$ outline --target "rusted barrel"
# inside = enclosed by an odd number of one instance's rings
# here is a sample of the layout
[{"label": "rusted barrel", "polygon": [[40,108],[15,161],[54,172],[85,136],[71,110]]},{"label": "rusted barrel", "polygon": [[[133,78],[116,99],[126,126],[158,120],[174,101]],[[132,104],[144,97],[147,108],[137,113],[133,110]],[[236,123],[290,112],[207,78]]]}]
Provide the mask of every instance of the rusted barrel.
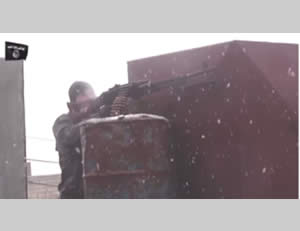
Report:
[{"label": "rusted barrel", "polygon": [[83,156],[83,170],[84,190],[85,198],[175,198],[175,186],[171,172],[171,167],[174,162],[173,158],[169,152],[169,124],[166,118],[154,115],[144,114],[136,114],[100,119],[91,119],[84,122],[81,127],[81,137]]}]

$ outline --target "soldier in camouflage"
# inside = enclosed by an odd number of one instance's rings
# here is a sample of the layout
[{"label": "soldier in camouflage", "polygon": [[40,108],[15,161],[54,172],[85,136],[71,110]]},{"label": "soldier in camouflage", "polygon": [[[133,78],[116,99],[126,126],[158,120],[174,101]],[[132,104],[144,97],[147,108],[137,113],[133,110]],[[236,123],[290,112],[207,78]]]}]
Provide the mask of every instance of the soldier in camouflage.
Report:
[{"label": "soldier in camouflage", "polygon": [[68,102],[69,112],[58,117],[53,126],[53,131],[56,141],[56,149],[59,154],[59,162],[61,169],[61,182],[58,187],[60,194],[60,198],[65,199],[78,199],[83,198],[82,171],[82,162],[80,136],[79,123],[88,117],[94,109],[92,104],[90,102],[97,98],[92,87],[87,82],[75,82],[70,86],[69,92],[70,104]]}]

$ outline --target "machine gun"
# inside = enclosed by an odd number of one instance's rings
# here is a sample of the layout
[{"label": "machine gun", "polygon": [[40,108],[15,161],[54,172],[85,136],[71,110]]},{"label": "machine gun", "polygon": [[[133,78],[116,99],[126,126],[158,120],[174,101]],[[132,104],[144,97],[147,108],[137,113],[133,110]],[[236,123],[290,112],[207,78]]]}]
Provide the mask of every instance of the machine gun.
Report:
[{"label": "machine gun", "polygon": [[129,98],[135,99],[139,99],[146,95],[150,95],[154,93],[167,88],[182,87],[187,86],[187,88],[189,84],[209,83],[214,83],[215,79],[213,73],[214,68],[207,70],[188,74],[181,76],[176,77],[178,78],[158,82],[154,83],[148,80],[135,82],[122,85],[116,85],[107,91],[103,93],[92,102],[91,103],[93,110],[91,110],[91,117],[103,117],[116,116],[122,114],[128,114],[128,102]]}]

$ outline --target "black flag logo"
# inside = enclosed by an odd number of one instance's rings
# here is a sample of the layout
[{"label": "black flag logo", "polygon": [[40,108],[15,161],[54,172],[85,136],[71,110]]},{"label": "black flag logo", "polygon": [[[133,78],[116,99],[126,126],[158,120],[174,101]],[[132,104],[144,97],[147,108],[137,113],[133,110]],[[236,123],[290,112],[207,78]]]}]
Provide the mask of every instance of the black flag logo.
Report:
[{"label": "black flag logo", "polygon": [[23,44],[14,43],[10,42],[5,42],[5,59],[8,60],[26,60],[26,59],[28,52],[28,46]]}]

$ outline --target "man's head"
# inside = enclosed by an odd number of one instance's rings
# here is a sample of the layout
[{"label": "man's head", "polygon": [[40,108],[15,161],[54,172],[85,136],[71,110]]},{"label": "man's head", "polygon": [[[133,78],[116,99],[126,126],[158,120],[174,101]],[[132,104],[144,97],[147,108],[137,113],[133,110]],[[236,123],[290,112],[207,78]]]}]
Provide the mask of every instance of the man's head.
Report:
[{"label": "man's head", "polygon": [[74,109],[74,107],[72,107],[73,109],[71,109],[70,105],[76,105],[77,109],[76,111],[82,112],[87,110],[90,101],[96,98],[96,96],[93,89],[90,84],[81,81],[77,81],[73,83],[69,89],[69,92],[70,104],[68,104],[70,110],[75,110]]}]

